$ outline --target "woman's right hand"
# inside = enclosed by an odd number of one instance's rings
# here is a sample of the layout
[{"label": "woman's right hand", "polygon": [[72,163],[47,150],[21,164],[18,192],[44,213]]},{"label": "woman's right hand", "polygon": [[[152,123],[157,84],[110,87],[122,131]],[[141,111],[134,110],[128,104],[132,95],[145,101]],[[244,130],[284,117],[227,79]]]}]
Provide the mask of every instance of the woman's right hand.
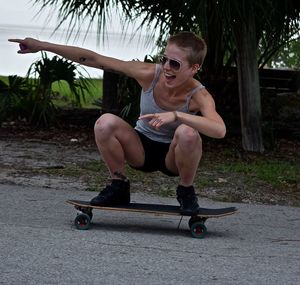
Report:
[{"label": "woman's right hand", "polygon": [[23,39],[8,39],[9,42],[11,42],[19,43],[20,50],[19,48],[18,53],[23,54],[30,53],[34,53],[42,50],[42,42],[38,40],[31,38],[27,38]]}]

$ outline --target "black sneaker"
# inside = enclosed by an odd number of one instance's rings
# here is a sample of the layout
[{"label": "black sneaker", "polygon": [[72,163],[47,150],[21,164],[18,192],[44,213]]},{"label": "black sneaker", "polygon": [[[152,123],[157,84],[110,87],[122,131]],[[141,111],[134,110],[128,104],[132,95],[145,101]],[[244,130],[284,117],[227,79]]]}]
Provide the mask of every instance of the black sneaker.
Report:
[{"label": "black sneaker", "polygon": [[177,194],[177,199],[180,205],[180,213],[183,215],[191,215],[189,216],[196,215],[199,211],[199,209],[198,200],[193,186],[185,187],[181,185],[179,185],[176,192]]},{"label": "black sneaker", "polygon": [[111,185],[107,185],[99,194],[90,201],[90,204],[94,206],[111,206],[122,205],[126,205],[130,203],[130,184],[128,180],[125,180],[113,179]]}]

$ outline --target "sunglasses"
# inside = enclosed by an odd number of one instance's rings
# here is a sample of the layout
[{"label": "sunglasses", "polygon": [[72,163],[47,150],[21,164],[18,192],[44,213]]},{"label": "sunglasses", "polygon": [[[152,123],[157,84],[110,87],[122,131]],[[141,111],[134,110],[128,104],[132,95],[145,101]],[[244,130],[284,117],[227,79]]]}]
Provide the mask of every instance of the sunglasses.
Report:
[{"label": "sunglasses", "polygon": [[164,65],[168,62],[171,69],[173,69],[175,71],[179,71],[181,67],[181,62],[177,60],[168,58],[167,56],[163,56],[160,58],[160,62],[163,66]]}]

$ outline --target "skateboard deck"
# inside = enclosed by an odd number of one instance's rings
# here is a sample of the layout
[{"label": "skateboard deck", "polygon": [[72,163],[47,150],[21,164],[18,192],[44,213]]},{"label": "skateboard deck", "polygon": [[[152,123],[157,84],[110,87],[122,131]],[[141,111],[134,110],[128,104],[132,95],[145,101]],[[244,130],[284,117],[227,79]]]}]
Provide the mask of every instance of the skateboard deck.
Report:
[{"label": "skateboard deck", "polygon": [[87,230],[90,226],[91,221],[93,216],[92,210],[94,209],[106,211],[121,211],[142,213],[146,214],[163,215],[181,216],[181,221],[183,216],[190,216],[189,225],[191,232],[192,236],[198,238],[202,238],[206,235],[207,231],[205,224],[204,226],[205,221],[209,218],[217,218],[234,214],[238,210],[234,207],[218,208],[214,209],[210,208],[200,208],[198,213],[195,215],[182,215],[180,212],[179,206],[172,205],[154,204],[135,203],[131,203],[127,205],[109,206],[96,206],[90,205],[90,203],[86,201],[76,200],[67,200],[66,202],[74,206],[78,211],[77,215],[74,221],[76,228],[82,230]]}]

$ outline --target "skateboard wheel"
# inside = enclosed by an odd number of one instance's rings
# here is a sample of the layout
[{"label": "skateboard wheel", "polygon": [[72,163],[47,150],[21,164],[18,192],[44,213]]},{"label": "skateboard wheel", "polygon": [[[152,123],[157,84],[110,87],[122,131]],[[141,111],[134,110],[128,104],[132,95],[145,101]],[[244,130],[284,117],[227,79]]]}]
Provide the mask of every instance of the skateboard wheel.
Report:
[{"label": "skateboard wheel", "polygon": [[93,217],[93,215],[92,211],[90,211],[86,214],[89,216],[90,220],[91,221]]},{"label": "skateboard wheel", "polygon": [[87,211],[82,211],[83,213],[89,216],[90,220],[91,223],[93,216],[93,214],[91,210],[85,210]]},{"label": "skateboard wheel", "polygon": [[191,224],[191,228],[190,226],[191,233],[194,238],[204,238],[204,236],[205,236],[207,232],[207,228],[206,227],[203,223],[204,222],[193,222],[195,223]]},{"label": "skateboard wheel", "polygon": [[191,229],[192,224],[196,222],[201,222],[203,225],[206,220],[206,218],[204,218],[196,216],[192,216],[189,220],[188,224],[190,229]]},{"label": "skateboard wheel", "polygon": [[83,213],[78,215],[77,216],[74,221],[75,227],[79,230],[85,230],[89,229],[91,220],[89,216],[89,215]]}]

